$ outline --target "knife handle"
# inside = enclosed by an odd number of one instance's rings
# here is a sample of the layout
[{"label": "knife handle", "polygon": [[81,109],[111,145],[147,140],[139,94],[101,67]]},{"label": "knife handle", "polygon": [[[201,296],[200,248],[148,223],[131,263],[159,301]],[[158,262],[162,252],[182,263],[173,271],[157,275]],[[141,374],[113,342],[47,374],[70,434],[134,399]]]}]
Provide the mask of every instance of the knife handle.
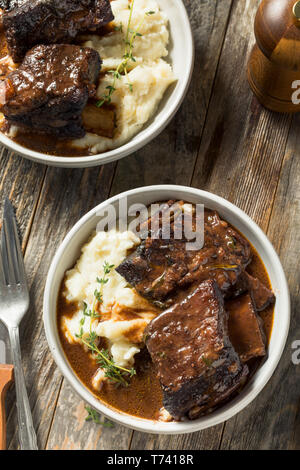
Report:
[{"label": "knife handle", "polygon": [[6,428],[5,405],[5,398],[6,392],[9,386],[13,380],[13,365],[0,365],[0,450],[6,450]]}]

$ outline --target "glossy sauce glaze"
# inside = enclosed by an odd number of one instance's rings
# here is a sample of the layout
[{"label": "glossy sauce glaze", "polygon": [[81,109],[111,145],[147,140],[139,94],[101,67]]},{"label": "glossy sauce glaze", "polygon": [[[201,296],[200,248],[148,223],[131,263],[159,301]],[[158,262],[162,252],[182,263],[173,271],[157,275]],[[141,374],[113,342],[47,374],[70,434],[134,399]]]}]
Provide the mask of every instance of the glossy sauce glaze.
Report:
[{"label": "glossy sauce glaze", "polygon": [[[63,294],[64,288],[64,283],[62,283],[58,300],[57,315],[58,329],[62,346],[66,356],[73,370],[79,378],[90,391],[94,395],[106,404],[113,408],[137,417],[156,420],[159,418],[159,412],[162,407],[162,391],[149,355],[147,351],[143,350],[136,358],[135,367],[138,373],[132,378],[129,387],[119,387],[105,382],[100,392],[96,392],[92,386],[92,379],[97,369],[97,364],[91,359],[89,354],[78,344],[75,345],[68,342],[61,328],[61,320],[64,315],[68,315],[71,317],[78,307],[65,301]],[[255,249],[252,247],[253,258],[247,270],[250,274],[255,276],[267,287],[271,289],[270,281],[264,265]],[[272,330],[274,313],[274,307],[272,304],[259,314],[263,320],[264,328],[268,344],[270,339]],[[263,359],[253,359],[248,362],[250,373],[248,379],[253,375],[261,363]]]}]

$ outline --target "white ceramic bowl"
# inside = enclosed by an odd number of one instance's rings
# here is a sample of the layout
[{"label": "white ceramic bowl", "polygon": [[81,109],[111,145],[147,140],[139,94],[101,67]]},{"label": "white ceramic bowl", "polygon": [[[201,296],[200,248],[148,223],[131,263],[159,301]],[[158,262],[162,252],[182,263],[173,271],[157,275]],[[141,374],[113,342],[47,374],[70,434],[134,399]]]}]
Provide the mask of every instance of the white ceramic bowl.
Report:
[{"label": "white ceramic bowl", "polygon": [[16,143],[4,134],[0,132],[0,142],[17,153],[31,160],[53,166],[71,168],[77,168],[90,167],[107,163],[120,159],[138,150],[147,144],[161,132],[167,125],[176,113],[184,98],[189,86],[193,70],[194,60],[194,47],[192,31],[188,16],[182,0],[157,0],[162,11],[165,11],[169,19],[170,34],[169,55],[167,59],[172,65],[177,80],[176,84],[172,85],[166,92],[161,102],[155,115],[144,127],[138,134],[127,143],[116,149],[100,154],[84,157],[72,157],[52,156],[28,149]]},{"label": "white ceramic bowl", "polygon": [[[44,296],[44,325],[49,346],[56,362],[62,373],[71,385],[82,398],[101,413],[112,420],[140,431],[166,434],[189,433],[216,425],[230,418],[248,405],[261,391],[272,375],[279,361],[283,351],[288,333],[290,320],[290,303],[288,285],[279,259],[270,242],[262,231],[245,213],[229,202],[213,194],[193,188],[178,186],[161,185],[135,189],[114,197],[102,203],[83,217],[68,234],[59,248],[54,258],[49,271]],[[147,205],[154,202],[171,199],[182,199],[194,203],[202,203],[208,208],[217,210],[222,217],[238,229],[253,245],[260,255],[269,275],[276,299],[274,324],[267,359],[239,395],[231,401],[211,414],[193,421],[164,423],[133,417],[109,407],[95,397],[80,381],[70,366],[61,347],[56,324],[56,305],[60,284],[66,270],[72,267],[79,256],[81,247],[87,240],[99,221],[96,213],[111,203],[117,205],[119,198],[128,197],[128,205],[135,203],[142,203]]]}]

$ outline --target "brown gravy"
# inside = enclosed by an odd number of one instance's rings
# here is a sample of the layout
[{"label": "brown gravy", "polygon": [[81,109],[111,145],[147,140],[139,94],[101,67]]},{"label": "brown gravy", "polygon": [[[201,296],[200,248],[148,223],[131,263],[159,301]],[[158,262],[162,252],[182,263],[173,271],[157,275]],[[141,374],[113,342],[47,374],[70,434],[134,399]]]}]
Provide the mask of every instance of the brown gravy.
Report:
[{"label": "brown gravy", "polygon": [[68,140],[54,142],[55,139],[49,135],[38,134],[31,132],[26,132],[18,131],[18,135],[11,140],[26,148],[34,151],[43,153],[50,156],[74,157],[87,156],[93,155],[87,149],[77,148],[73,147]]},{"label": "brown gravy", "polygon": [[[64,284],[62,283],[58,300],[57,315],[58,329],[62,346],[68,360],[75,373],[84,384],[95,396],[108,405],[118,410],[131,415],[143,418],[156,420],[162,405],[162,394],[159,383],[149,356],[146,351],[142,351],[136,358],[135,368],[137,369],[137,375],[132,378],[129,386],[120,388],[105,382],[101,392],[96,392],[92,386],[92,379],[97,369],[97,365],[89,356],[79,344],[70,344],[65,337],[60,326],[61,322],[62,316],[67,314],[71,316],[76,309],[76,305],[68,304],[63,296]],[[252,245],[253,258],[251,263],[246,270],[265,284],[265,286],[271,289],[271,286],[268,274],[263,263],[254,247]],[[271,306],[260,313],[264,323],[265,332],[269,343],[272,330],[274,314],[274,306]],[[248,362],[250,371],[249,378],[253,375],[261,363],[261,359],[255,359]]]}]

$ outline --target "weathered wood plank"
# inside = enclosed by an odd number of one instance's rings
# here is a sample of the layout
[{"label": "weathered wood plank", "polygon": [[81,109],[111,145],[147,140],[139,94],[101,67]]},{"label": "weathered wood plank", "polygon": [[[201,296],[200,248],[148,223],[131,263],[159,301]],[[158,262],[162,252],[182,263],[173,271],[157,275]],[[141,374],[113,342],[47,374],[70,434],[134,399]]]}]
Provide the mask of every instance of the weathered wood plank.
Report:
[{"label": "weathered wood plank", "polygon": [[230,200],[243,209],[262,226],[266,228],[270,215],[271,203],[274,196],[278,180],[291,120],[291,116],[271,113],[261,107],[250,91],[246,78],[246,66],[248,57],[254,41],[252,30],[254,17],[259,1],[251,2],[240,0],[234,4],[217,75],[215,82],[214,90],[192,182],[194,186],[214,192]]},{"label": "weathered wood plank", "polygon": [[[24,159],[5,148],[1,145],[0,156],[0,197],[2,202],[6,196],[11,199],[16,210],[16,214],[18,219],[18,226],[23,242],[23,249],[25,248],[34,214],[35,209],[46,170],[46,167],[36,164]],[[3,208],[1,204],[0,211],[0,215],[1,221]]]},{"label": "weathered wood plank", "polygon": [[59,398],[58,404],[46,449],[59,450],[101,450],[109,448],[116,450],[121,450],[128,449],[133,431],[117,425],[110,428],[104,427],[94,423],[85,421],[87,414],[85,407],[85,403],[77,397],[72,388],[64,380]]},{"label": "weathered wood plank", "polygon": [[174,435],[170,436],[166,435],[162,435],[146,434],[134,431],[133,437],[130,449],[135,450],[166,450],[164,449],[173,450],[211,450],[218,449],[220,445],[223,426],[222,424],[200,432],[182,435]]},{"label": "weathered wood plank", "polygon": [[300,141],[299,131],[300,117],[295,115],[284,158],[280,180],[273,207],[268,234],[282,261],[288,280],[291,293],[292,305],[292,322],[286,348],[278,368],[271,380],[259,397],[241,414],[237,416],[236,420],[228,423],[223,437],[222,448],[231,449],[300,449],[300,408],[299,391],[300,367],[293,364],[291,358],[293,351],[291,347],[293,341],[300,340],[300,319],[298,314],[300,306],[299,288],[300,282],[299,264],[300,250],[300,162],[298,157]]},{"label": "weathered wood plank", "polygon": [[[39,196],[46,170],[46,167],[36,164],[24,159],[1,146],[0,155],[0,200],[4,201],[5,197],[9,197],[15,208],[18,221],[18,227],[23,241],[22,246],[24,251],[26,246]],[[12,386],[7,395],[6,403],[7,412],[7,416],[11,415],[15,400],[15,390]],[[7,348],[7,361],[10,361],[9,345],[6,328],[1,323],[0,328],[0,338],[5,340]],[[14,431],[11,426],[8,426],[7,433],[7,438],[9,442]],[[24,355],[24,332],[22,328],[20,333],[23,353]],[[2,220],[3,203],[0,208],[0,216]]]},{"label": "weathered wood plank", "polygon": [[[30,310],[22,326],[22,346],[24,358],[23,362],[33,411],[34,424],[38,434],[39,447],[44,448],[46,444],[62,379],[49,351],[44,334],[42,318],[42,311],[43,289],[50,263],[57,248],[68,231],[81,216],[98,203],[105,199],[108,195],[114,170],[114,164],[99,168],[86,170],[71,170],[48,168],[25,254],[25,260],[32,301]],[[8,426],[10,442],[10,448],[17,448],[18,444],[17,435],[17,427],[15,411],[12,411],[8,420]],[[57,441],[58,445],[63,444]]]}]

